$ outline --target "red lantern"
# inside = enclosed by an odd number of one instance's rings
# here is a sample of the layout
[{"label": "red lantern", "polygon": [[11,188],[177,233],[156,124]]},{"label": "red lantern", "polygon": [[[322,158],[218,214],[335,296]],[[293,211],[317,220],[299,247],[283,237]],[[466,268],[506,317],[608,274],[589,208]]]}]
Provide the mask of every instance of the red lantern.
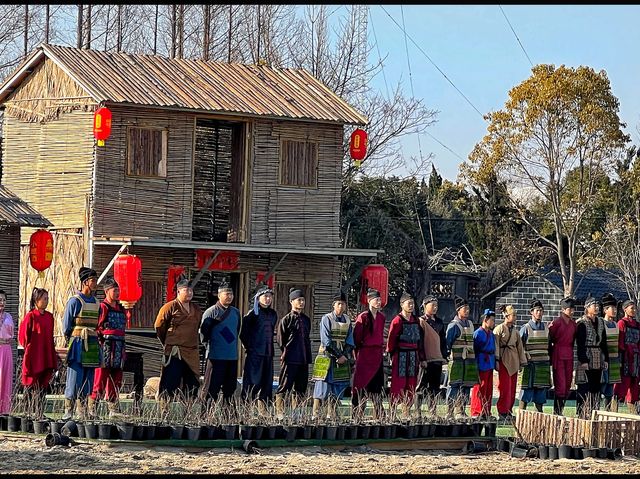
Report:
[{"label": "red lantern", "polygon": [[29,256],[31,266],[39,272],[39,277],[43,277],[44,275],[43,271],[47,269],[51,265],[53,257],[53,235],[48,231],[43,229],[39,229],[32,234],[30,238],[30,252]]},{"label": "red lantern", "polygon": [[120,301],[125,308],[131,309],[142,296],[141,276],[142,264],[140,258],[134,255],[123,254],[118,256],[114,264],[114,278],[118,283],[120,290]]},{"label": "red lantern", "polygon": [[110,110],[105,107],[100,107],[94,114],[94,120],[93,129],[94,137],[97,141],[97,146],[104,146],[105,140],[109,137],[111,133],[112,119],[112,115]]},{"label": "red lantern", "polygon": [[[268,279],[266,283],[266,286],[273,290],[275,286],[275,274],[272,274]],[[266,274],[267,273],[263,271],[259,271],[257,272],[256,281],[256,286],[262,282]]]},{"label": "red lantern", "polygon": [[372,288],[378,290],[380,293],[383,308],[386,304],[388,299],[388,271],[385,266],[377,264],[373,264],[365,267],[362,272],[361,293],[360,300],[363,305],[368,305],[367,294],[367,289]]},{"label": "red lantern", "polygon": [[[238,269],[239,255],[239,251],[220,251],[213,262],[208,269],[212,270],[233,271]],[[204,266],[214,253],[212,250],[196,249],[196,267],[200,269],[204,267]]]},{"label": "red lantern", "polygon": [[366,132],[359,128],[352,133],[350,143],[350,154],[355,163],[356,167],[359,167],[364,157],[365,159],[368,140],[368,136]]},{"label": "red lantern", "polygon": [[169,302],[175,299],[177,295],[176,285],[182,277],[184,277],[185,270],[184,266],[177,265],[169,266],[167,276],[167,289],[166,302]]}]

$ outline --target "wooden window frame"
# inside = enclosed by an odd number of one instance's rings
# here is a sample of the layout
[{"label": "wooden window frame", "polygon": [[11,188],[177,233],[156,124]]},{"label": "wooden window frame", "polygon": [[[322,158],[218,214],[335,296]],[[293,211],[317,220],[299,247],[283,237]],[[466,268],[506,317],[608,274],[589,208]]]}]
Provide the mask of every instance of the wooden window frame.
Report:
[{"label": "wooden window frame", "polygon": [[[137,125],[133,125],[131,126],[127,126],[126,147],[127,152],[126,156],[125,173],[127,177],[138,178],[163,179],[167,179],[167,167],[168,145],[168,128],[151,126]],[[132,148],[130,147],[131,137],[131,131],[134,129],[156,131],[161,131],[162,135],[161,136],[162,146],[161,144],[162,158],[158,165],[158,174],[154,175],[146,174],[148,175],[131,173],[131,169],[133,164],[132,159]]]},{"label": "wooden window frame", "polygon": [[[318,184],[319,155],[320,143],[318,140],[314,140],[303,138],[288,137],[280,139],[278,185],[278,186],[303,189],[318,189]],[[306,146],[308,144],[315,144],[315,153],[314,164],[312,169],[313,173],[313,180],[312,184],[307,184],[303,185],[286,183],[283,176],[285,171],[283,166],[285,150],[285,142],[293,142],[302,143]]]}]

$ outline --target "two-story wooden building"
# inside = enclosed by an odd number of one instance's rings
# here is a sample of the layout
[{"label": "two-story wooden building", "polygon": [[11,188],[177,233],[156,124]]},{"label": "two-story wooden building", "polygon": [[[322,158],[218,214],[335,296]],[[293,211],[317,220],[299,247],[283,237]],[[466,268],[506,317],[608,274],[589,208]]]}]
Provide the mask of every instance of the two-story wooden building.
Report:
[{"label": "two-story wooden building", "polygon": [[[109,270],[116,255],[123,250],[141,257],[143,265],[143,297],[133,309],[132,333],[151,331],[157,311],[166,299],[169,267],[181,266],[191,280],[202,273],[194,295],[205,308],[222,280],[229,281],[236,291],[236,305],[245,313],[258,282],[275,278],[275,305],[281,316],[289,309],[288,290],[293,286],[306,289],[310,316],[314,319],[313,346],[317,351],[317,325],[340,285],[340,259],[344,254],[373,258],[380,251],[343,249],[339,229],[342,161],[345,153],[344,125],[366,125],[367,119],[305,70],[94,51],[41,44],[0,87],[0,107],[4,109],[2,182],[51,221],[56,244],[56,265],[48,270],[46,281],[51,293],[51,308],[59,324],[66,301],[78,285],[77,272],[81,265],[91,265],[100,274]],[[105,105],[112,113],[112,131],[104,146],[97,146],[93,136],[94,110]],[[27,250],[23,245],[21,276],[21,315],[24,311],[26,294],[33,285],[35,273],[27,267]],[[130,337],[132,349],[157,351],[157,340]],[[156,375],[159,370],[158,353],[145,358],[145,374]],[[23,241],[31,231],[23,231]]]}]

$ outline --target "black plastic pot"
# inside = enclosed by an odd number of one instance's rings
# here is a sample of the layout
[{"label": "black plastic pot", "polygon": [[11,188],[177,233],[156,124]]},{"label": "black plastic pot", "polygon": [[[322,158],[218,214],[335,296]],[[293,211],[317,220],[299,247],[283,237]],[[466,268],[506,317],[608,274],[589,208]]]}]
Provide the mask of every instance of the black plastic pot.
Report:
[{"label": "black plastic pot", "polygon": [[157,427],[159,427],[154,424],[148,424],[144,426],[144,440],[152,440],[157,438]]},{"label": "black plastic pot", "polygon": [[133,436],[133,440],[137,441],[141,441],[144,440],[146,431],[147,425],[143,425],[139,424],[134,426]]},{"label": "black plastic pot", "polygon": [[313,434],[313,426],[309,425],[304,425],[306,426],[302,426],[302,438],[308,440],[312,438]]},{"label": "black plastic pot", "polygon": [[370,431],[369,438],[372,439],[379,439],[380,433],[380,426],[378,425],[371,425],[370,427]]},{"label": "black plastic pot", "polygon": [[484,436],[487,437],[495,437],[496,435],[497,423],[495,422],[488,422],[484,423]]},{"label": "black plastic pot", "polygon": [[605,447],[599,447],[597,453],[597,458],[602,459],[606,459],[607,457],[607,448]]},{"label": "black plastic pot", "polygon": [[[265,431],[265,427],[261,425],[257,425],[254,429],[254,434],[253,439],[255,440],[259,440],[263,439],[263,436]],[[310,428],[312,427],[310,426],[306,426]]]},{"label": "black plastic pot", "polygon": [[598,448],[583,448],[582,454],[583,456],[583,458],[595,458],[597,455]]},{"label": "black plastic pot", "polygon": [[359,437],[362,439],[369,439],[371,430],[371,426],[369,425],[361,425],[359,429]]},{"label": "black plastic pot", "polygon": [[66,421],[62,421],[58,420],[59,421],[50,421],[50,432],[53,433],[61,433],[63,427]]},{"label": "black plastic pot", "polygon": [[336,439],[337,431],[337,426],[333,425],[329,426],[326,426],[325,431],[325,435],[327,440],[334,440]]},{"label": "black plastic pot", "polygon": [[7,426],[8,416],[7,414],[3,414],[1,415],[0,416],[0,431],[7,431]]},{"label": "black plastic pot", "polygon": [[119,439],[124,440],[132,440],[133,436],[134,428],[134,424],[126,422],[121,422],[116,424]]},{"label": "black plastic pot", "polygon": [[[113,436],[113,424],[107,423],[103,423],[98,425],[98,435],[99,439],[111,439]],[[85,431],[86,433],[86,429],[85,427]]]},{"label": "black plastic pot", "polygon": [[324,438],[325,426],[321,425],[317,425],[315,426],[314,437],[316,440],[320,440]]},{"label": "black plastic pot", "polygon": [[573,446],[572,449],[572,459],[580,460],[584,459],[583,452],[583,448],[578,446]]},{"label": "black plastic pot", "polygon": [[613,460],[622,458],[622,449],[620,448],[608,448],[607,451],[607,458]]},{"label": "black plastic pot", "polygon": [[70,439],[68,436],[62,435],[58,433],[49,433],[45,438],[45,443],[48,447],[52,447],[57,445],[68,446],[70,443]]},{"label": "black plastic pot", "polygon": [[547,445],[542,445],[538,446],[538,457],[541,459],[548,459],[549,457],[549,446]]},{"label": "black plastic pot", "polygon": [[158,439],[162,440],[166,440],[171,438],[172,431],[172,427],[169,425],[156,425],[155,432],[155,438]]},{"label": "black plastic pot", "polygon": [[348,439],[357,439],[358,437],[358,426],[356,425],[351,425],[346,427],[346,431],[345,438]]},{"label": "black plastic pot", "polygon": [[10,432],[16,432],[21,430],[21,426],[22,418],[18,416],[9,415],[7,419],[7,430]]},{"label": "black plastic pot", "polygon": [[383,438],[386,439],[392,439],[396,438],[396,435],[397,425],[385,425],[384,427],[383,434]]},{"label": "black plastic pot", "polygon": [[254,430],[253,426],[245,424],[241,424],[243,425],[240,425],[240,439],[243,440],[249,440],[254,439],[253,434]]},{"label": "black plastic pot", "polygon": [[297,433],[298,428],[299,427],[290,425],[284,427],[286,433],[285,440],[289,442],[291,442],[295,440]]},{"label": "black plastic pot", "polygon": [[559,458],[559,454],[558,447],[554,445],[549,445],[548,450],[548,459],[552,460],[556,460]]},{"label": "black plastic pot", "polygon": [[449,436],[452,437],[460,437],[462,430],[462,425],[458,423],[456,423],[451,425],[450,433]]},{"label": "black plastic pot", "polygon": [[486,442],[475,441],[471,440],[466,442],[462,449],[463,453],[476,453],[485,452],[489,450],[489,444]]},{"label": "black plastic pot", "polygon": [[186,429],[187,439],[194,441],[200,440],[202,428],[201,426],[186,426],[185,429]]},{"label": "black plastic pot", "polygon": [[85,437],[91,439],[96,439],[99,437],[98,430],[98,426],[96,423],[92,423],[86,422],[88,423],[84,423]]},{"label": "black plastic pot", "polygon": [[267,436],[270,440],[276,439],[277,433],[277,427],[276,425],[272,425],[268,427]]},{"label": "black plastic pot", "polygon": [[477,422],[468,425],[472,436],[476,437],[480,437],[481,435],[482,430],[483,426],[483,423]]},{"label": "black plastic pot", "polygon": [[345,439],[346,435],[346,427],[343,425],[338,425],[338,427],[336,435],[336,440],[340,440],[341,441]]},{"label": "black plastic pot", "polygon": [[177,425],[171,425],[171,434],[170,438],[173,439],[181,439],[183,438],[184,430],[184,425],[179,425],[175,424]]},{"label": "black plastic pot", "polygon": [[[87,437],[86,436],[85,427],[84,428],[84,423],[78,422],[80,423],[76,423],[76,425],[78,433],[78,437],[83,438]],[[36,422],[34,420],[34,432],[36,427]]]},{"label": "black plastic pot", "polygon": [[33,429],[35,434],[45,434],[48,432],[49,426],[49,421],[45,420],[34,420],[33,423]]},{"label": "black plastic pot", "polygon": [[519,445],[514,445],[511,450],[511,453],[510,453],[512,457],[521,458],[527,457],[528,449],[527,447]]},{"label": "black plastic pot", "polygon": [[33,433],[33,420],[28,418],[23,417],[21,421],[21,431],[27,433]]},{"label": "black plastic pot", "polygon": [[563,445],[558,446],[558,458],[561,459],[571,459],[572,457],[572,446],[563,444]]},{"label": "black plastic pot", "polygon": [[72,420],[68,420],[63,426],[61,432],[61,434],[71,437],[78,437],[78,430],[76,422]]},{"label": "black plastic pot", "polygon": [[276,439],[286,439],[286,432],[283,426],[281,425],[277,425],[276,428]]},{"label": "black plastic pot", "polygon": [[232,424],[230,425],[225,425],[224,428],[225,435],[225,439],[229,440],[233,440],[238,439],[239,433],[239,428],[237,424]]}]

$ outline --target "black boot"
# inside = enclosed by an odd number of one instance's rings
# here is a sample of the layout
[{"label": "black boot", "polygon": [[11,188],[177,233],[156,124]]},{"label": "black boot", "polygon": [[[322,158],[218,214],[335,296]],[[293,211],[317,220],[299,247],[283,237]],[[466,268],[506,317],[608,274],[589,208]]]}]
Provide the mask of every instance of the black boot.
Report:
[{"label": "black boot", "polygon": [[534,403],[537,411],[539,412],[543,412],[543,404],[539,403]]},{"label": "black boot", "polygon": [[560,408],[560,400],[556,398],[554,398],[554,400],[553,411],[554,415],[561,415]]},{"label": "black boot", "polygon": [[609,411],[611,411],[612,396],[605,396],[604,399],[604,410]]}]

